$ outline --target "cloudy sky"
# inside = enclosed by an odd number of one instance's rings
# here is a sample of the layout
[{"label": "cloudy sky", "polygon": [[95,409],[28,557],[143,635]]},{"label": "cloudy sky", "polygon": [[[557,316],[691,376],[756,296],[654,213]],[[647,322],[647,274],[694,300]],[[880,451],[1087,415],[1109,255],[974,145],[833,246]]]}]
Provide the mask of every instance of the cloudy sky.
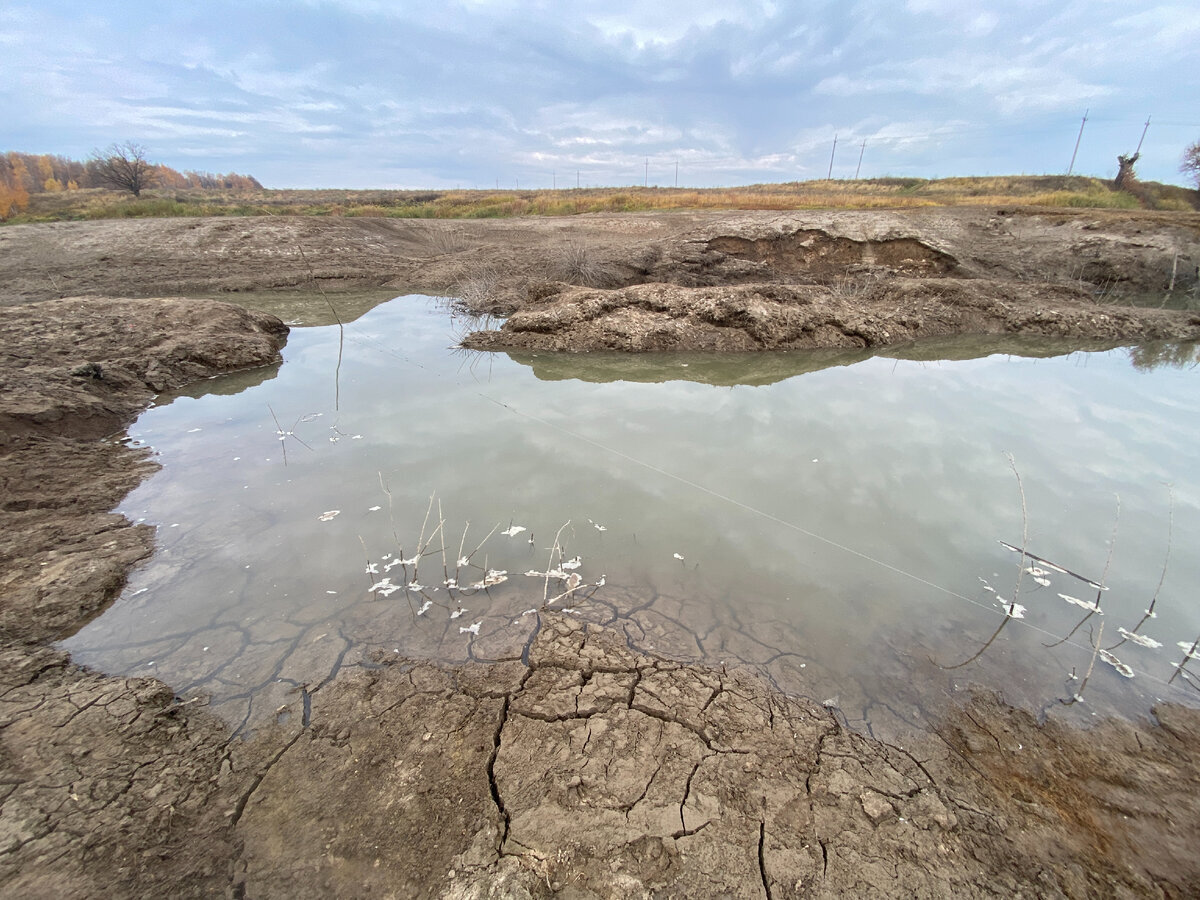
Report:
[{"label": "cloudy sky", "polygon": [[716,0],[391,0],[149,0],[0,0],[0,149],[77,157],[117,140],[137,140],[172,168],[253,174],[269,187],[531,187],[642,184],[687,186],[729,185],[826,177],[853,178],[861,156],[861,176],[1065,173],[1085,110],[1090,110],[1074,171],[1111,178],[1119,152],[1133,152],[1150,117],[1139,169],[1142,178],[1183,183],[1178,167],[1183,148],[1200,136],[1200,3],[1115,0],[891,0]]}]

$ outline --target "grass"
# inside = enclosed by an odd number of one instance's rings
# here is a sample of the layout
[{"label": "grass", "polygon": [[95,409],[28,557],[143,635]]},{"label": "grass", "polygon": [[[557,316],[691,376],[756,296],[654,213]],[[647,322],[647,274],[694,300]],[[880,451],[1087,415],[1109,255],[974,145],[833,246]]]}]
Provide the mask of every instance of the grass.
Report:
[{"label": "grass", "polygon": [[1077,208],[1184,211],[1198,208],[1199,192],[1180,187],[1149,182],[1139,183],[1132,193],[1113,190],[1109,181],[1083,176],[999,176],[928,180],[913,178],[881,178],[847,181],[817,181],[754,185],[734,188],[689,189],[642,187],[507,191],[501,190],[406,191],[394,190],[261,190],[236,192],[216,190],[150,190],[138,199],[101,188],[32,195],[28,210],[9,218],[12,223],[143,217],[296,215],[305,216],[452,219],[564,216],[594,213],[713,209],[793,210],[798,209],[887,209],[968,205],[1011,205]]}]

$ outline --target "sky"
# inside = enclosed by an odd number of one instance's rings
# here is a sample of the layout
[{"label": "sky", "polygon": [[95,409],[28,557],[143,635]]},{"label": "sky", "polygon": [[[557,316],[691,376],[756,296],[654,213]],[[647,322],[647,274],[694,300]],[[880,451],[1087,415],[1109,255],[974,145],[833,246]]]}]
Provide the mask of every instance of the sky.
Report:
[{"label": "sky", "polygon": [[640,0],[292,0],[37,0],[0,0],[0,149],[82,158],[116,141],[136,140],[155,160],[177,169],[250,174],[274,188],[537,188],[609,185],[720,186],[826,178],[909,177],[1066,173],[1087,111],[1074,172],[1113,177],[1118,153],[1132,153],[1146,131],[1137,172],[1143,179],[1187,184],[1178,167],[1185,147],[1200,139],[1200,3],[1115,0],[889,0]]}]

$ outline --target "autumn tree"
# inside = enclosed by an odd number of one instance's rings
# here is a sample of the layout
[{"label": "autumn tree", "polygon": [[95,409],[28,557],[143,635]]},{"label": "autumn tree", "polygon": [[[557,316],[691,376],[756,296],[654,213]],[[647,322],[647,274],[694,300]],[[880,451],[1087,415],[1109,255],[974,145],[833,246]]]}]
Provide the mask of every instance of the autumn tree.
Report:
[{"label": "autumn tree", "polygon": [[1180,170],[1184,173],[1189,175],[1196,183],[1199,190],[1200,188],[1200,141],[1196,141],[1185,149]]},{"label": "autumn tree", "polygon": [[20,156],[14,153],[10,153],[0,159],[0,220],[6,219],[14,213],[25,210],[29,203],[29,193],[25,185],[29,177],[27,168]]},{"label": "autumn tree", "polygon": [[131,142],[111,145],[103,151],[93,151],[88,163],[88,167],[94,178],[102,184],[121,190],[128,190],[136,197],[140,197],[141,191],[153,185],[156,179],[157,167],[148,161],[146,149],[141,145]]}]

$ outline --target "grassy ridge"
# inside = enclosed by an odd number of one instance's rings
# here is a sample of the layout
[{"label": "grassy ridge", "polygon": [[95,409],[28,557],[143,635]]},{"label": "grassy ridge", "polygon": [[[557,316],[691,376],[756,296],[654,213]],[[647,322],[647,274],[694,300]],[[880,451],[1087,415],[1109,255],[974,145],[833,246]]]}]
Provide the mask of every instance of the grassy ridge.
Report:
[{"label": "grassy ridge", "polygon": [[944,179],[884,178],[849,181],[814,181],[703,189],[641,188],[600,188],[513,191],[493,190],[419,191],[379,190],[271,190],[231,191],[209,190],[149,190],[141,198],[95,189],[33,195],[29,209],[9,221],[27,222],[136,217],[296,215],[321,216],[423,218],[494,218],[681,209],[859,209],[1011,204],[1058,207],[1181,210],[1196,209],[1197,191],[1150,182],[1138,184],[1135,193],[1114,191],[1108,181],[1082,176],[1006,176]]}]

